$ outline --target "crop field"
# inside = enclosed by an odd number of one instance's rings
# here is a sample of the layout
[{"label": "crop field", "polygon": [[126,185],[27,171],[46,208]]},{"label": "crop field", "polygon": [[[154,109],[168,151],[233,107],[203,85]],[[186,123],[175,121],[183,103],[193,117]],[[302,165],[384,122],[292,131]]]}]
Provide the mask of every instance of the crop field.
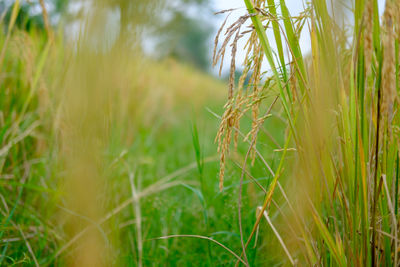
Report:
[{"label": "crop field", "polygon": [[5,0],[0,2],[0,266],[400,266],[400,217],[399,213],[400,135],[399,93],[400,89],[400,2],[396,0],[313,0],[309,1],[243,0],[240,7],[227,1],[223,10],[212,0]]}]

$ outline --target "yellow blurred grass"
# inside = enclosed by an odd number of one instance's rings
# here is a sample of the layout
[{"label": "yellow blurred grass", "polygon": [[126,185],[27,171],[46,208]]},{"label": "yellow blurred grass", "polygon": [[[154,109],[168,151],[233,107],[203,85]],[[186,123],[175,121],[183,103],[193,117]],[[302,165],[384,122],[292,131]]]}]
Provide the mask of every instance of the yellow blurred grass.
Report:
[{"label": "yellow blurred grass", "polygon": [[[135,139],[140,127],[152,127],[156,120],[162,119],[167,126],[183,119],[193,111],[204,109],[204,106],[222,100],[225,93],[225,85],[206,74],[198,72],[171,59],[161,62],[145,59],[142,54],[119,49],[103,54],[95,54],[88,50],[84,49],[75,54],[67,65],[66,74],[59,87],[49,89],[60,102],[55,104],[58,108],[56,132],[59,140],[61,169],[66,171],[62,194],[67,198],[65,209],[74,212],[69,214],[61,213],[59,219],[64,226],[67,240],[71,240],[81,231],[104,216],[109,211],[103,210],[106,179],[105,168],[111,164],[102,155],[111,142],[112,131],[118,129],[121,141],[129,146]],[[70,252],[68,258],[71,266],[84,263],[85,266],[108,266],[106,253],[111,253],[99,231],[91,231],[77,241],[74,252]],[[87,219],[76,218],[73,213]]]}]

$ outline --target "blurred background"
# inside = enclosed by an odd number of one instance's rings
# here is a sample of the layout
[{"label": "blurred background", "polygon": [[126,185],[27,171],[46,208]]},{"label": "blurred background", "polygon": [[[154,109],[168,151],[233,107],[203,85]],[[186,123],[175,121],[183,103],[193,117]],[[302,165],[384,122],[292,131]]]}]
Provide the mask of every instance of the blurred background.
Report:
[{"label": "blurred background", "polygon": [[[0,244],[0,265],[67,266],[201,266],[232,265],[237,261],[231,253],[213,242],[193,237],[156,238],[171,235],[200,235],[214,239],[240,254],[240,240],[237,219],[237,201],[238,179],[229,179],[240,175],[241,153],[232,155],[236,164],[227,167],[225,188],[220,192],[218,188],[219,156],[214,142],[227,96],[228,54],[221,78],[211,64],[215,36],[226,15],[213,15],[218,9],[232,8],[232,1],[182,0],[155,1],[99,0],[94,1],[42,0],[0,0],[0,184],[1,211]],[[255,220],[256,208],[263,196],[251,182],[244,186],[249,193],[243,200],[244,230],[250,231]],[[284,123],[275,117],[265,124],[275,130],[261,137],[261,150],[272,151],[278,142],[283,144]],[[247,254],[253,264],[275,259],[257,253],[270,245],[266,242]],[[260,181],[269,181],[262,163],[256,161],[253,174]],[[235,1],[239,8],[231,19],[237,18],[246,11],[240,1]],[[274,153],[266,153],[272,165],[276,165]],[[249,117],[246,128],[252,125]],[[239,146],[242,153],[246,148]]]},{"label": "blurred background", "polygon": [[[129,46],[139,45],[143,51],[155,58],[160,59],[168,57],[183,61],[205,71],[211,71],[209,64],[210,52],[209,46],[214,35],[217,20],[213,14],[215,5],[208,0],[156,1],[146,1],[145,5],[135,1],[91,1],[49,0],[43,2],[46,8],[51,26],[62,32],[67,41],[76,41],[86,29],[85,25],[94,7],[101,7],[102,19],[97,41],[103,38],[99,49],[106,51],[112,48],[120,39],[125,39]],[[17,17],[16,26],[28,30],[33,28],[45,30],[40,1],[21,1],[21,8]],[[10,18],[13,0],[5,0],[0,3],[0,11],[5,17],[5,21]]]}]

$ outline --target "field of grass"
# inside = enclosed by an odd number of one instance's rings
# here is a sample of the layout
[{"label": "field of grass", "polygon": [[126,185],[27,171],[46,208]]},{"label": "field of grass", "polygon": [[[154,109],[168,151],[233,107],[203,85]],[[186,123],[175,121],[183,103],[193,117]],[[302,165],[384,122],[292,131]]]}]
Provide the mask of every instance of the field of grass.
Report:
[{"label": "field of grass", "polygon": [[[47,42],[42,33],[27,33],[15,28],[10,35],[2,31],[1,44],[5,56],[2,63],[1,102],[1,209],[2,215],[1,238],[1,265],[66,265],[91,266],[103,264],[157,266],[162,265],[177,266],[190,264],[210,266],[235,263],[235,258],[218,245],[192,237],[157,240],[153,238],[170,235],[183,234],[209,236],[238,252],[240,247],[236,216],[237,181],[230,179],[221,193],[218,189],[219,158],[214,140],[225,100],[226,84],[173,60],[158,62],[143,58],[136,53],[118,49],[102,56],[94,55],[87,51],[79,51],[76,56],[57,39],[53,43]],[[257,196],[254,187],[249,187],[248,211],[248,229],[254,221]],[[226,176],[231,178],[240,174],[241,155],[237,154],[235,164],[227,169]],[[254,167],[254,175],[261,182],[268,179],[261,168]],[[265,151],[272,148],[272,140],[265,137]],[[277,120],[270,120],[273,125],[284,126]],[[278,130],[275,139],[281,142]],[[252,260],[257,258],[254,250]]]},{"label": "field of grass", "polygon": [[[247,38],[247,50],[243,74],[238,81],[234,75],[236,63],[232,61],[229,82],[219,80],[173,59],[157,60],[148,58],[137,48],[118,42],[104,51],[95,45],[89,31],[76,44],[71,44],[59,33],[50,29],[26,31],[13,25],[20,8],[14,4],[7,22],[1,21],[0,37],[0,266],[231,266],[237,264],[248,266],[399,266],[399,135],[398,92],[400,88],[399,69],[400,3],[387,0],[380,19],[376,0],[359,0],[336,6],[322,0],[311,1],[299,16],[292,17],[284,1],[243,0],[248,11],[231,26],[223,24],[216,43],[213,64],[218,64],[225,53],[235,55],[239,38]],[[310,35],[311,55],[303,55],[299,40],[302,31]],[[268,39],[265,31],[270,31],[275,39]]]}]

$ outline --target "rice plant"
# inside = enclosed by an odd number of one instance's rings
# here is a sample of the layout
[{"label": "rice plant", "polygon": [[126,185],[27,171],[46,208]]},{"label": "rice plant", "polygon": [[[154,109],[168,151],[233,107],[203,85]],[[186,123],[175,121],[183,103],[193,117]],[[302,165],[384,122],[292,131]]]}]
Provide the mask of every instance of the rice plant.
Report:
[{"label": "rice plant", "polygon": [[[240,137],[249,146],[243,163],[238,200],[238,210],[241,241],[241,257],[246,265],[250,265],[247,255],[261,225],[265,223],[276,237],[269,241],[280,245],[280,262],[286,265],[339,266],[397,266],[399,262],[399,214],[399,116],[398,112],[399,70],[400,6],[399,1],[386,0],[382,17],[380,17],[377,0],[337,1],[314,0],[304,4],[304,11],[297,16],[291,16],[285,1],[261,0],[243,0],[248,11],[229,27],[223,24],[216,38],[216,47],[214,51],[214,64],[219,63],[230,46],[232,57],[228,99],[216,139],[220,155],[220,190],[223,188],[225,167],[234,143],[236,147]],[[244,177],[252,178],[246,168],[256,160],[262,162],[266,171],[271,178],[268,183],[258,185],[264,193],[264,199],[257,209],[257,217],[250,231],[243,231],[242,205]],[[279,116],[287,124],[283,142],[277,144],[275,154],[279,163],[274,166],[265,159],[268,155],[259,152],[257,141],[265,122],[273,116]],[[238,39],[246,38],[246,54],[243,73],[238,84],[234,84],[235,60]],[[300,45],[300,36],[309,35],[311,51],[305,54]],[[250,129],[243,126],[243,118],[251,115],[252,123]],[[250,74],[249,86],[244,86],[244,80]],[[239,12],[235,10],[224,10],[219,13]],[[264,132],[271,130],[265,127]]]}]

